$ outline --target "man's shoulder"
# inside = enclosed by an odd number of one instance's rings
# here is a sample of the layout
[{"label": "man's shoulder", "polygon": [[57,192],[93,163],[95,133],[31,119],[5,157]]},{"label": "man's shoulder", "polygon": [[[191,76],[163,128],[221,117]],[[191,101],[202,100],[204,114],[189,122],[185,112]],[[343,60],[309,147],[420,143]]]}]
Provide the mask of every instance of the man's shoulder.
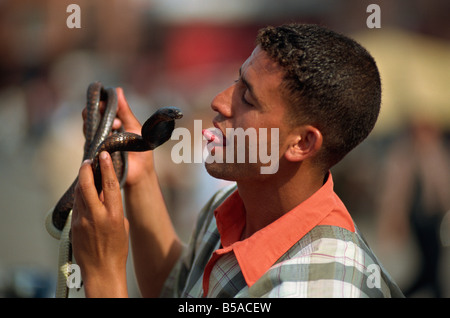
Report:
[{"label": "man's shoulder", "polygon": [[[322,273],[330,273],[336,270],[337,264],[341,264],[348,269],[351,267],[360,271],[365,271],[368,265],[373,263],[377,263],[376,257],[362,238],[358,232],[352,232],[346,229],[335,226],[321,225],[315,227],[309,232],[299,241],[289,249],[289,251],[282,256],[273,267],[294,264],[305,264],[311,267],[326,268],[326,271],[319,271]],[[314,279],[313,273],[309,273],[307,277]]]},{"label": "man's shoulder", "polygon": [[315,227],[285,253],[249,290],[250,295],[259,297],[263,296],[270,297],[388,297],[397,292],[395,284],[384,270],[374,254],[358,232],[352,232],[343,228],[325,225]]}]

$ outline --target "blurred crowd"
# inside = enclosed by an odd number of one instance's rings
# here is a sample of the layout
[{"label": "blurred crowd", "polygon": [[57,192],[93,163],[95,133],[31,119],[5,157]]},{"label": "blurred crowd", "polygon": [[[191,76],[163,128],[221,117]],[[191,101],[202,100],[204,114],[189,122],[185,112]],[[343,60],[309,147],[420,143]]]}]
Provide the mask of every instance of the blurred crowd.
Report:
[{"label": "blurred crowd", "polygon": [[[103,0],[90,1],[44,0],[0,1],[0,297],[52,297],[56,272],[58,242],[45,233],[44,218],[76,176],[82,157],[83,140],[81,110],[85,107],[88,83],[99,80],[106,86],[123,87],[129,103],[142,123],[159,107],[172,105],[183,109],[184,117],[176,125],[193,129],[193,119],[201,119],[205,128],[210,127],[213,113],[209,106],[215,94],[232,83],[241,64],[253,50],[256,32],[261,26],[292,21],[321,24],[356,37],[375,57],[379,65],[384,89],[382,114],[372,136],[334,168],[336,190],[385,266],[409,296],[450,297],[449,247],[450,225],[450,152],[450,23],[448,19],[449,1],[375,1],[381,8],[381,29],[368,29],[366,7],[374,1],[284,0],[223,1]],[[200,164],[174,164],[169,157],[174,140],[155,151],[157,169],[168,206],[180,237],[187,241],[197,213],[210,196],[227,182],[212,179]],[[66,6],[77,3],[81,10],[81,29],[68,29]]]}]

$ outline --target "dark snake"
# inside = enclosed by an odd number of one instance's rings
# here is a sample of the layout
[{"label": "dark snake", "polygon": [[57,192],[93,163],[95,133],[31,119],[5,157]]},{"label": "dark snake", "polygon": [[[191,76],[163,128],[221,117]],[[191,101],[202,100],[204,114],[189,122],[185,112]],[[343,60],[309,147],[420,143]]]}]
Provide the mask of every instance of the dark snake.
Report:
[{"label": "dark snake", "polygon": [[[114,88],[104,88],[100,82],[95,82],[90,84],[87,92],[87,102],[86,107],[87,111],[86,122],[85,140],[83,160],[89,159],[93,160],[94,177],[97,193],[101,193],[101,176],[98,157],[102,151],[106,151],[110,153],[113,161],[117,177],[122,187],[126,179],[127,167],[127,152],[132,151],[140,152],[154,149],[166,142],[170,138],[175,126],[175,120],[183,116],[181,110],[175,107],[163,107],[159,109],[143,124],[140,135],[128,132],[124,132],[122,127],[119,131],[112,131],[112,125],[116,115],[118,104],[116,92]],[[78,181],[78,176],[72,184],[57,203],[52,213],[52,222],[55,228],[61,231],[65,225],[69,214],[73,207],[75,188]],[[100,107],[100,101],[104,101],[106,105],[103,116],[101,116]]]}]

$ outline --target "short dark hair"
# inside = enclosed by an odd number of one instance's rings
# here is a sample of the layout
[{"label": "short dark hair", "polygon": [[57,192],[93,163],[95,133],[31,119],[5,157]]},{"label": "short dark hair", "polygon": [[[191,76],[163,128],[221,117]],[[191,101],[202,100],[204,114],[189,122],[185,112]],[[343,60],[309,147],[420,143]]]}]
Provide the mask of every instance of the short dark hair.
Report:
[{"label": "short dark hair", "polygon": [[289,114],[289,119],[293,124],[300,125],[311,124],[320,130],[323,136],[323,147],[316,158],[323,164],[323,169],[329,169],[338,162],[350,151],[366,138],[373,128],[378,117],[381,101],[381,83],[379,73],[374,59],[363,47],[353,40],[345,36],[318,25],[300,24],[288,24],[277,27],[267,27],[259,30],[256,42],[269,56],[280,64],[286,72],[281,89],[283,94],[292,110]]}]

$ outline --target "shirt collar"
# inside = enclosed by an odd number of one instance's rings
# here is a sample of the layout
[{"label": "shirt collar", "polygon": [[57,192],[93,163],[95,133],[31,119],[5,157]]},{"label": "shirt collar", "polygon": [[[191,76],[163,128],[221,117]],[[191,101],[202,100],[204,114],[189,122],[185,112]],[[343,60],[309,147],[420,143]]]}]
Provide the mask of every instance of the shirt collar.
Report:
[{"label": "shirt collar", "polygon": [[253,285],[274,263],[308,232],[318,225],[332,225],[342,227],[354,232],[355,228],[352,220],[344,205],[334,192],[331,172],[323,186],[310,197],[290,211],[272,223],[256,232],[250,237],[244,240],[240,240],[245,224],[245,208],[237,190],[230,195],[215,211],[216,222],[221,238],[221,243],[224,250],[234,252],[244,277],[249,286]]}]

